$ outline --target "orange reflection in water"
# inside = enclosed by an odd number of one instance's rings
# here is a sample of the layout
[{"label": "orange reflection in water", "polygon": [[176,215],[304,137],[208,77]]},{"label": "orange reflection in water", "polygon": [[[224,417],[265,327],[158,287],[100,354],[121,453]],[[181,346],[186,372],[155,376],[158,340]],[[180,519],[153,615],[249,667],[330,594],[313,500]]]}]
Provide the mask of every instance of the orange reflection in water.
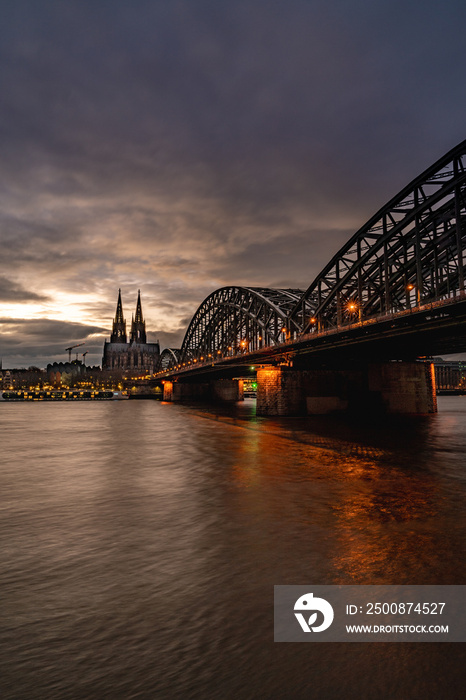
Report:
[{"label": "orange reflection in water", "polygon": [[[404,583],[405,570],[416,570],[416,558],[426,569],[423,552],[432,552],[435,548],[428,523],[436,518],[442,501],[437,477],[403,460],[398,464],[397,446],[381,447],[324,435],[306,434],[283,430],[283,425],[270,423],[247,431],[236,447],[231,475],[237,487],[248,492],[247,498],[242,498],[241,507],[250,514],[262,514],[288,527],[293,520],[304,537],[314,538],[316,531],[325,533],[328,544],[325,555],[331,558],[335,583]],[[276,497],[277,482],[283,496],[280,501]]]},{"label": "orange reflection in water", "polygon": [[[362,463],[358,461],[353,473],[359,473],[360,479],[356,489],[349,492],[340,491],[340,498],[331,506],[335,515],[339,544],[334,555],[334,566],[336,570],[336,583],[352,582],[361,584],[386,583],[404,583],[405,570],[414,570],[416,558],[420,559],[425,551],[432,552],[435,548],[432,543],[430,522],[438,515],[439,503],[438,484],[436,479],[426,478],[425,474],[388,466],[382,462]],[[346,467],[350,468],[352,460],[348,460]],[[426,581],[413,581],[420,584]]]}]

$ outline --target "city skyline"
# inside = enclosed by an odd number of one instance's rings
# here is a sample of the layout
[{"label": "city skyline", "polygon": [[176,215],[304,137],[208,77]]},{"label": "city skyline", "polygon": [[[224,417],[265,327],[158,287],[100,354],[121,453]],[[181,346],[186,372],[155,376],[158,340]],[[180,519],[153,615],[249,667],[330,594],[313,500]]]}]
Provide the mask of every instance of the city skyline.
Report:
[{"label": "city skyline", "polygon": [[461,34],[466,12],[463,4],[380,2],[373,8],[362,2],[279,2],[239,2],[231,5],[215,2],[127,3],[37,2],[5,2],[0,33],[3,96],[0,229],[4,264],[0,276],[0,352],[4,367],[39,365],[66,358],[65,348],[83,341],[89,364],[100,363],[103,344],[110,334],[118,287],[127,311],[140,288],[150,342],[160,339],[161,347],[180,345],[190,318],[206,296],[219,287],[231,285],[306,288],[347,239],[408,182],[465,137],[466,93],[462,79],[466,56]]}]

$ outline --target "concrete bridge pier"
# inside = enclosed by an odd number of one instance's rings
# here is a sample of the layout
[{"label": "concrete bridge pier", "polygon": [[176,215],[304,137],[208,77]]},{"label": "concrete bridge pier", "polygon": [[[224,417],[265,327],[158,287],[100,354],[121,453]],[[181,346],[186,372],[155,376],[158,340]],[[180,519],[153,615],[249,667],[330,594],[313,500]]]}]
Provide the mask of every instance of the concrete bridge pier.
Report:
[{"label": "concrete bridge pier", "polygon": [[244,400],[244,394],[243,379],[219,379],[211,382],[210,387],[211,396],[214,401],[223,402],[235,402]]},{"label": "concrete bridge pier", "polygon": [[424,414],[437,412],[437,406],[434,367],[432,362],[389,362],[385,363],[369,364],[367,371],[368,390],[372,395],[379,396],[387,413],[396,414]]},{"label": "concrete bridge pier", "polygon": [[297,370],[284,366],[270,366],[257,371],[257,415],[266,416],[317,415],[350,412],[357,414],[371,413],[388,414],[422,414],[433,413],[437,411],[433,366],[431,362],[387,362],[383,363],[373,363],[354,369],[339,369]]},{"label": "concrete bridge pier", "polygon": [[262,416],[281,416],[302,415],[306,413],[306,398],[303,383],[304,372],[283,366],[270,366],[257,370],[257,397],[256,414]]},{"label": "concrete bridge pier", "polygon": [[239,379],[219,379],[208,382],[197,383],[176,381],[177,382],[165,381],[163,385],[163,400],[169,402],[193,402],[200,401],[216,403],[220,402],[234,402],[243,400],[243,380]]}]

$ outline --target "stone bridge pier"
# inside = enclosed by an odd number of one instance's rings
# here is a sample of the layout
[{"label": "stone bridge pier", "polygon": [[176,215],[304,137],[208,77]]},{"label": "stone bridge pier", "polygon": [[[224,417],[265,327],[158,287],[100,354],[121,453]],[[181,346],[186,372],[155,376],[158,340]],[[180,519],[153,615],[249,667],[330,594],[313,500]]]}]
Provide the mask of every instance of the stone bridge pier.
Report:
[{"label": "stone bridge pier", "polygon": [[284,366],[272,366],[259,369],[257,373],[257,415],[265,416],[318,415],[335,413],[422,414],[434,413],[437,409],[433,365],[429,362],[386,362],[382,363],[372,363],[356,369],[332,369],[298,370]]},{"label": "stone bridge pier", "polygon": [[219,379],[208,382],[199,382],[165,381],[163,385],[163,400],[170,402],[192,402],[201,401],[217,403],[228,402],[234,402],[243,400],[243,381],[240,379]]}]

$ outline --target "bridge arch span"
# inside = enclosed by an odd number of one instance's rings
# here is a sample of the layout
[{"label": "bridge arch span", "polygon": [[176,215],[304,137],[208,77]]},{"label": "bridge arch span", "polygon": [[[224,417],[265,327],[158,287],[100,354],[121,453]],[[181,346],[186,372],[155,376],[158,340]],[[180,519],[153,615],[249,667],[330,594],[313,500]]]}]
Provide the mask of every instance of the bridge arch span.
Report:
[{"label": "bridge arch span", "polygon": [[[304,291],[297,289],[276,289],[234,286],[220,288],[209,295],[199,307],[189,325],[181,349],[181,363],[196,362],[204,362],[276,345],[283,341],[290,330],[288,319],[291,311],[302,297]],[[295,332],[299,330],[297,325],[292,325]]]},{"label": "bridge arch span", "polygon": [[466,235],[466,141],[463,141],[410,183],[374,215],[336,254],[311,284],[290,314],[290,326],[298,326],[303,334],[311,331],[337,327],[346,323],[410,309],[419,305],[452,297],[464,291]]},{"label": "bridge arch span", "polygon": [[177,366],[180,362],[181,354],[181,350],[173,348],[165,348],[162,352],[159,358],[157,369],[157,371],[163,371],[167,370],[172,369]]}]

